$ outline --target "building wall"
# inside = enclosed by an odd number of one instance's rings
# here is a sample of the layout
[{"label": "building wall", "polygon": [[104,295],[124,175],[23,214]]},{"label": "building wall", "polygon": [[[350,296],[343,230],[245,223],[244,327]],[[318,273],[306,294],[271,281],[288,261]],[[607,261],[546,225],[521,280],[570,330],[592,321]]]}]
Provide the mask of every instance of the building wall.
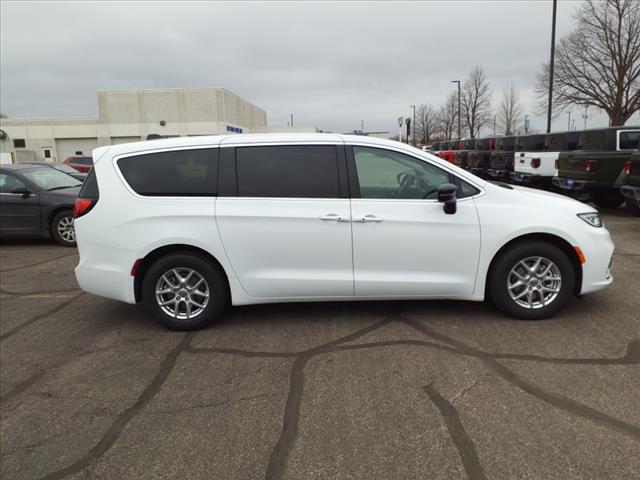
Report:
[{"label": "building wall", "polygon": [[[10,118],[0,120],[0,128],[7,133],[7,138],[0,141],[0,152],[14,152],[17,159],[44,160],[41,148],[48,147],[53,149],[54,160],[61,161],[78,151],[89,154],[92,149],[99,146],[143,140],[150,134],[170,136],[213,135],[230,133],[228,128],[241,129],[243,133],[268,131],[266,111],[222,88],[146,90],[130,91],[102,91],[97,93],[99,113],[97,118]],[[14,148],[13,139],[25,139],[25,148]]]}]

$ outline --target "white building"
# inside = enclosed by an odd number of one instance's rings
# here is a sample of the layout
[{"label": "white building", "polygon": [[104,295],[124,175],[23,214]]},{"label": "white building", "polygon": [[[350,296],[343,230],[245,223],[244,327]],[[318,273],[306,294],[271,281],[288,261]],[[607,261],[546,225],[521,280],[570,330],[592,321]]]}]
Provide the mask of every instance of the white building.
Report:
[{"label": "white building", "polygon": [[[267,115],[264,110],[223,88],[204,88],[198,89],[141,90],[129,91],[98,91],[98,117],[76,118],[8,118],[0,120],[0,152],[6,155],[10,153],[16,161],[52,160],[61,161],[80,152],[85,155],[90,155],[92,150],[98,146],[145,140],[150,133],[166,136],[191,136],[236,133],[251,133],[275,131],[267,127]],[[316,129],[302,128],[288,128],[287,131],[312,132]]]}]

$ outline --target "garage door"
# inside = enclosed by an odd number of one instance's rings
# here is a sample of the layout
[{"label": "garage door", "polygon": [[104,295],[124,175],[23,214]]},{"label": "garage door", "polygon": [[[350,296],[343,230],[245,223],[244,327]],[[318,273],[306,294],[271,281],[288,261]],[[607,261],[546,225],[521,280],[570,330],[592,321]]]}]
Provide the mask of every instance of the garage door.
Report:
[{"label": "garage door", "polygon": [[68,139],[57,139],[56,144],[58,155],[58,161],[63,161],[70,156],[76,155],[76,152],[82,152],[82,155],[91,156],[92,150],[98,146],[96,138],[70,138]]},{"label": "garage door", "polygon": [[113,145],[127,143],[141,141],[141,138],[138,136],[124,136],[120,137],[111,137],[111,144]]}]

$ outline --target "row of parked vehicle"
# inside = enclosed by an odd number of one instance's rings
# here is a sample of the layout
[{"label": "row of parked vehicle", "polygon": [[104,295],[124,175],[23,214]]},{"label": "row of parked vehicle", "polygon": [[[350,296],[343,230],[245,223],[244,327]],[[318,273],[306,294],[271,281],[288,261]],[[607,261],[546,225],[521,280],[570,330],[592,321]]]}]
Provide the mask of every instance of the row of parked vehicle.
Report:
[{"label": "row of parked vehicle", "polygon": [[581,199],[591,201],[601,208],[616,208],[624,202],[636,215],[640,214],[640,127],[611,127],[588,130],[514,136],[506,136],[438,142],[426,147],[427,150],[483,178],[562,192]]}]

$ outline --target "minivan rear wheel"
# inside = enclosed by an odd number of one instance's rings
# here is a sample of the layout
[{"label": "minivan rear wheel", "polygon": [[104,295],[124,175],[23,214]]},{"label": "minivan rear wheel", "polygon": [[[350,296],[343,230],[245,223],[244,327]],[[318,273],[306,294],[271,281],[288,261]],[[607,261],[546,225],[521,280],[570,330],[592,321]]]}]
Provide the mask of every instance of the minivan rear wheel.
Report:
[{"label": "minivan rear wheel", "polygon": [[223,272],[204,256],[192,253],[176,253],[162,257],[152,264],[144,276],[142,292],[144,301],[153,312],[157,321],[166,327],[175,330],[183,331],[200,329],[220,316],[228,300],[228,292],[226,280]]},{"label": "minivan rear wheel", "polygon": [[491,271],[488,285],[491,297],[498,308],[510,316],[526,320],[535,320],[547,318],[554,315],[564,307],[574,292],[575,282],[575,272],[571,261],[561,249],[549,243],[537,241],[518,243],[499,258]]}]

